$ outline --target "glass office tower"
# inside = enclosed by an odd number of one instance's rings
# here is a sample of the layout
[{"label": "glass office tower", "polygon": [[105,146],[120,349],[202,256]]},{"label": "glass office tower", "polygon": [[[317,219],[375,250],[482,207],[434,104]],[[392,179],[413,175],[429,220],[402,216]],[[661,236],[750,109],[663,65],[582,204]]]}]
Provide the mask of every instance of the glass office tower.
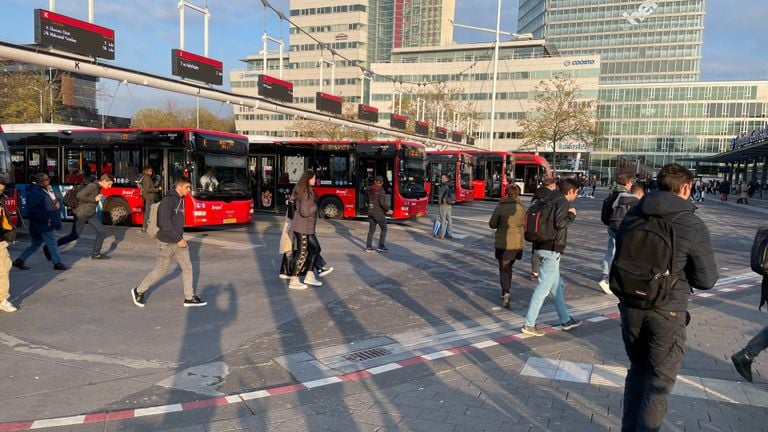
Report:
[{"label": "glass office tower", "polygon": [[519,0],[518,33],[530,32],[556,46],[562,55],[602,55],[601,84],[699,81],[700,75],[705,9],[705,0],[657,0],[653,1],[601,0]]}]

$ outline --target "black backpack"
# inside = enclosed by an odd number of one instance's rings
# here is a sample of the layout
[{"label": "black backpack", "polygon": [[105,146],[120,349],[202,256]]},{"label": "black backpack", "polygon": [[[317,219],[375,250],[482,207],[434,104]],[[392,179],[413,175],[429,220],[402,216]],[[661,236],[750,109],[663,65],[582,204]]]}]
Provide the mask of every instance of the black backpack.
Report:
[{"label": "black backpack", "polygon": [[640,201],[638,200],[634,200],[630,202],[623,204],[618,204],[613,209],[612,213],[610,217],[610,223],[609,227],[615,232],[617,232],[624,218],[630,209]]},{"label": "black backpack", "polygon": [[768,226],[764,226],[759,228],[756,233],[751,251],[750,260],[751,270],[761,275],[765,275],[768,265]]},{"label": "black backpack", "polygon": [[616,250],[609,274],[609,283],[611,291],[618,297],[620,302],[627,307],[642,309],[649,309],[661,306],[668,300],[670,294],[680,275],[674,268],[676,237],[672,223],[677,216],[668,221],[664,217],[642,215],[622,225],[616,237]]},{"label": "black backpack", "polygon": [[79,201],[76,195],[87,185],[75,185],[66,192],[63,197],[63,201],[65,205],[71,209],[75,209],[79,205]]},{"label": "black backpack", "polygon": [[554,219],[555,201],[546,200],[539,200],[534,203],[527,209],[524,220],[524,235],[526,240],[533,243],[551,241],[555,240],[557,232]]},{"label": "black backpack", "polygon": [[611,222],[611,218],[613,211],[613,204],[617,198],[620,192],[613,191],[609,196],[605,198],[602,204],[601,213],[601,220],[604,225],[610,226]]}]

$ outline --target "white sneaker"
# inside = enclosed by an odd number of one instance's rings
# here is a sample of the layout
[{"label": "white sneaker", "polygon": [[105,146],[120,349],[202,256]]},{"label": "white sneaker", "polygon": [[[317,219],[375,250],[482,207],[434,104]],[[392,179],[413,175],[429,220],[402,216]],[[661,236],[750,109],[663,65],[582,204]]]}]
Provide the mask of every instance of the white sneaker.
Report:
[{"label": "white sneaker", "polygon": [[312,272],[308,272],[304,279],[303,283],[307,285],[317,286],[318,287],[323,285],[323,283],[317,280]]},{"label": "white sneaker", "polygon": [[308,286],[298,281],[294,282],[289,283],[288,288],[290,289],[299,290],[303,290],[308,288]]},{"label": "white sneaker", "polygon": [[284,274],[280,273],[282,274],[279,274],[279,278],[281,279],[288,280],[292,277],[290,275]]},{"label": "white sneaker", "polygon": [[324,266],[318,274],[319,277],[323,277],[331,273],[334,269],[334,267],[328,266],[325,267]]},{"label": "white sneaker", "polygon": [[5,301],[0,302],[0,311],[7,312],[14,312],[18,310],[17,308],[8,301],[4,300]]},{"label": "white sneaker", "polygon": [[608,280],[602,279],[598,284],[601,289],[607,294],[612,294],[612,290],[611,292],[610,287]]}]

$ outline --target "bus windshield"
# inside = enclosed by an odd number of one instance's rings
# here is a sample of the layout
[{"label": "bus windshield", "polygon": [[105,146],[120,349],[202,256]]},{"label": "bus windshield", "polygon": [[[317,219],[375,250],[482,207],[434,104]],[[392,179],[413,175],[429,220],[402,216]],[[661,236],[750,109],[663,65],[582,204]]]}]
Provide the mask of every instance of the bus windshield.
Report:
[{"label": "bus windshield", "polygon": [[399,171],[400,194],[405,198],[421,198],[426,197],[427,193],[424,185],[426,172],[425,169],[425,155],[422,151],[410,152],[405,151],[401,161],[401,168]]},{"label": "bus windshield", "polygon": [[193,195],[197,198],[211,198],[224,195],[229,196],[244,196],[249,195],[249,179],[247,165],[248,160],[247,156],[222,155],[200,152],[195,155],[195,167],[191,180],[193,184]]}]

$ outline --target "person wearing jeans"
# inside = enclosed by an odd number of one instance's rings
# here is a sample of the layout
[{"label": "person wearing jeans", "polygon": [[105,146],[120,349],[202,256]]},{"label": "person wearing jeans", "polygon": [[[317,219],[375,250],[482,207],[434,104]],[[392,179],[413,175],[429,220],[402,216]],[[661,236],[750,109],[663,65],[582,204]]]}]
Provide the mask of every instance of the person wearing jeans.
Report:
[{"label": "person wearing jeans", "polygon": [[455,192],[449,183],[451,181],[447,175],[443,174],[441,177],[441,183],[438,192],[439,213],[440,229],[436,238],[441,239],[452,239],[452,205],[455,201]]},{"label": "person wearing jeans", "polygon": [[751,383],[753,380],[751,366],[756,356],[768,347],[768,327],[764,327],[757,335],[751,339],[743,349],[736,353],[731,357],[733,363],[738,373],[745,379]]},{"label": "person wearing jeans", "polygon": [[47,173],[38,173],[37,178],[37,184],[33,184],[28,194],[27,204],[29,219],[29,231],[32,242],[13,263],[13,266],[23,270],[29,269],[25,262],[41,245],[45,244],[53,262],[53,270],[67,270],[67,267],[62,264],[53,230],[61,228],[61,224],[59,212],[60,205],[58,200],[54,200],[48,190],[50,179]]}]

